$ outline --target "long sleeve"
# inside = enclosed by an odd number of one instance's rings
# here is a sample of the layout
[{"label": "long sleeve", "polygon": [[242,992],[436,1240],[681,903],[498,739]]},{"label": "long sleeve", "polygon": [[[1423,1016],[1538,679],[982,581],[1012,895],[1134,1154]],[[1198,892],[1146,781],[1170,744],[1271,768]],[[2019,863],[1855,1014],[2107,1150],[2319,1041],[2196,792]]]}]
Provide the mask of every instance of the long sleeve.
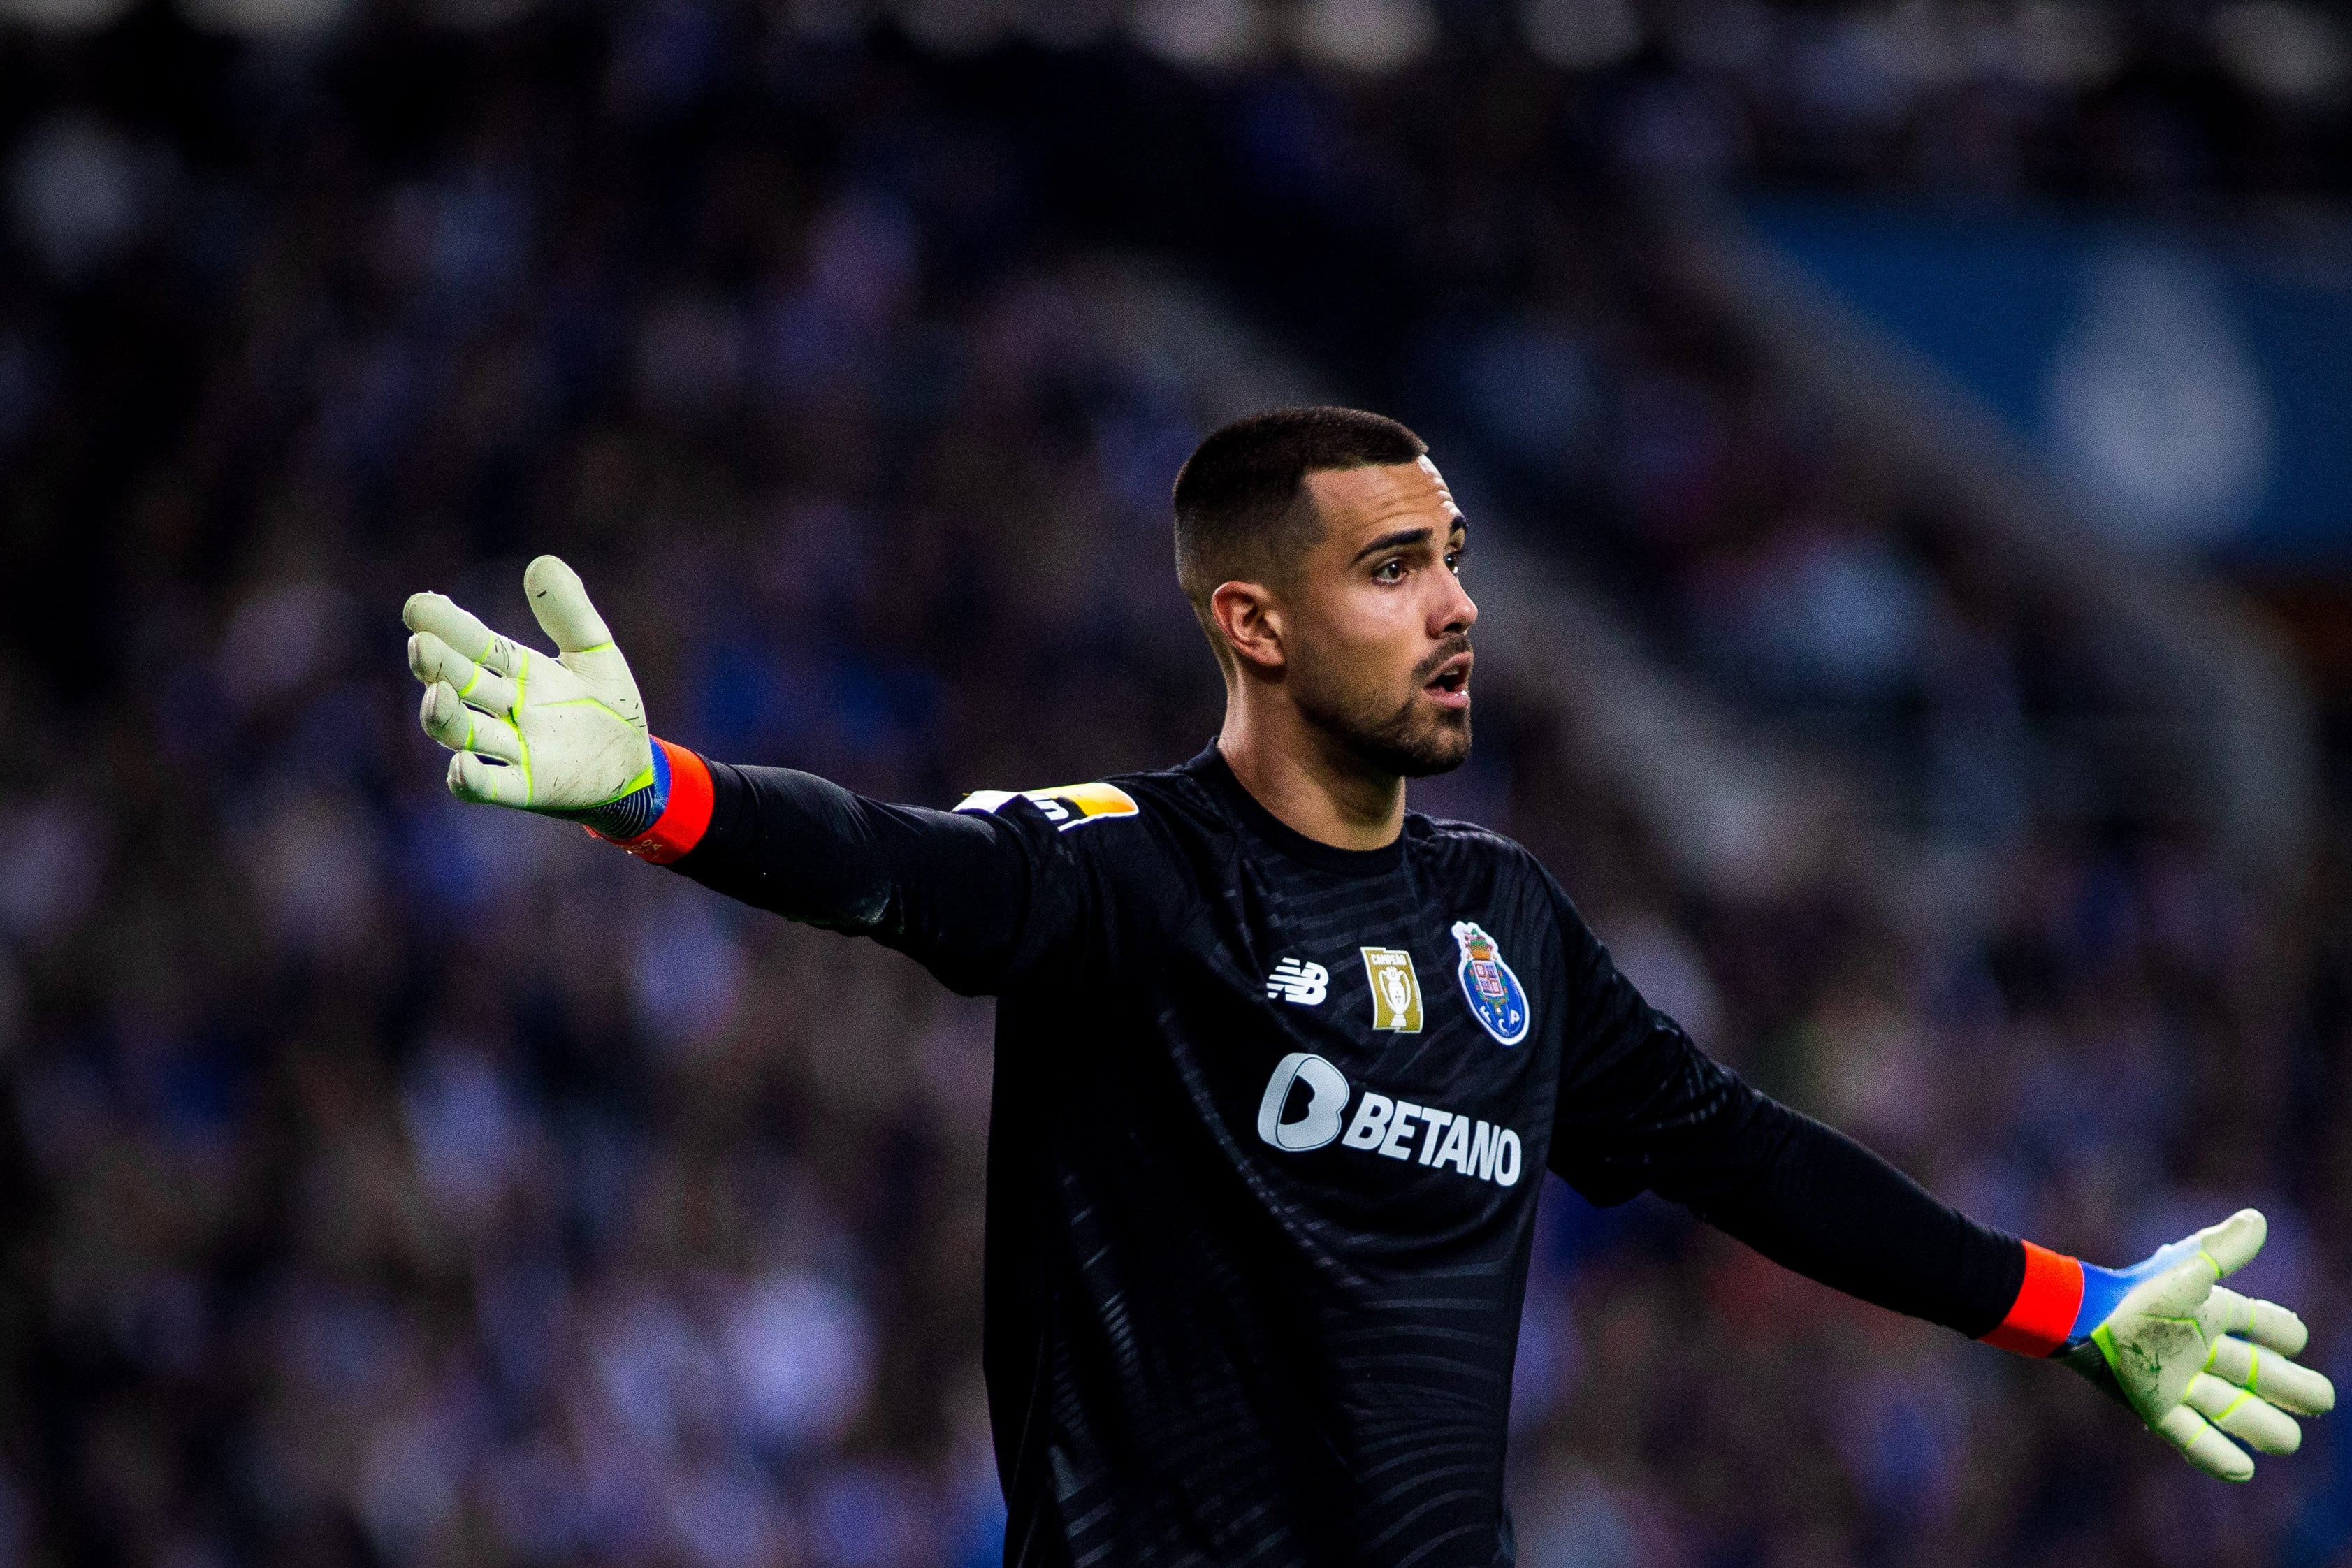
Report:
[{"label": "long sleeve", "polygon": [[1860,1299],[1981,1338],[1997,1330],[2018,1301],[2027,1271],[2027,1247],[2018,1239],[1970,1220],[1853,1139],[1768,1098],[1701,1051],[1675,1021],[1647,1005],[1561,896],[1582,1017],[1562,1074],[1550,1165],[1595,1203],[1619,1203],[1646,1189],[1675,1202],[1784,1267]]},{"label": "long sleeve", "polygon": [[1046,823],[1025,820],[1035,814],[947,812],[878,803],[803,772],[709,763],[709,817],[688,849],[669,862],[674,869],[715,890],[790,919],[872,939],[912,955],[951,988],[969,994],[998,991],[1071,937],[1084,919],[1085,885]]}]

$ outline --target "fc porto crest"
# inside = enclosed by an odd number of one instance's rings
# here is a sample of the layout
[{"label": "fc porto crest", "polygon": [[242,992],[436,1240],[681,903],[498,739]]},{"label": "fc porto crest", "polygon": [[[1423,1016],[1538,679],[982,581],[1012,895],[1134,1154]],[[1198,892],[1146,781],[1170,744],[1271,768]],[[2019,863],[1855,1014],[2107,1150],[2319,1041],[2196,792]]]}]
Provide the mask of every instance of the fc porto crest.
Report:
[{"label": "fc porto crest", "polygon": [[1474,922],[1461,921],[1450,928],[1462,954],[1456,973],[1462,991],[1475,1019],[1503,1046],[1514,1046],[1525,1038],[1530,1021],[1528,998],[1517,976],[1503,959],[1494,940]]}]

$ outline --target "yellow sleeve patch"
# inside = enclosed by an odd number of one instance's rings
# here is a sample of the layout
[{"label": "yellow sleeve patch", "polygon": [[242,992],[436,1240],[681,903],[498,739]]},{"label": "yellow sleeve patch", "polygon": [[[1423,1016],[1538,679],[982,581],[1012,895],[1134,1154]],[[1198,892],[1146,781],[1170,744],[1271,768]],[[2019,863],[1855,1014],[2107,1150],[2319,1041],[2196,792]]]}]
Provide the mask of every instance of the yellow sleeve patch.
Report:
[{"label": "yellow sleeve patch", "polygon": [[1063,832],[1091,821],[1137,815],[1139,809],[1133,798],[1114,785],[1097,782],[1018,792],[975,791],[957,805],[955,811],[992,815],[1013,799],[1027,799]]}]

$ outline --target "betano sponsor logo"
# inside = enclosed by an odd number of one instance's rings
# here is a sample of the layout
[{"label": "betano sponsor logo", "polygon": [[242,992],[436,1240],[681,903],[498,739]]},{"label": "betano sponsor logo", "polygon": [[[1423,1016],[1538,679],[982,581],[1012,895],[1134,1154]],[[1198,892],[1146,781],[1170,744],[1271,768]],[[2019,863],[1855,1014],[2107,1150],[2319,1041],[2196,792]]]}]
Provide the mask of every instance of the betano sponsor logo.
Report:
[{"label": "betano sponsor logo", "polygon": [[[1286,1055],[1276,1066],[1262,1099],[1257,1120],[1257,1131],[1263,1142],[1286,1152],[1306,1152],[1337,1142],[1345,1148],[1451,1171],[1505,1187],[1515,1186],[1522,1173],[1522,1142],[1516,1131],[1445,1110],[1394,1099],[1367,1089],[1356,1100],[1352,1120],[1347,1114],[1353,1090],[1339,1068],[1318,1055],[1301,1052]],[[1308,1104],[1296,1120],[1284,1120],[1295,1087],[1308,1090]]]}]

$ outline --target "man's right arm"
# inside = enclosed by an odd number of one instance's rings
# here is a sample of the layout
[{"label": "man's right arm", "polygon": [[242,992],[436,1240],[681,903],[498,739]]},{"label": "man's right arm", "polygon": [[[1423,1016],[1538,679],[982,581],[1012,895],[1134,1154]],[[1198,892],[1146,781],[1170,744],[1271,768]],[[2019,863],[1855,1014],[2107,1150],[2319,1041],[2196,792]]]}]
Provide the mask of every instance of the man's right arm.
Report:
[{"label": "man's right arm", "polygon": [[561,817],[737,899],[800,921],[871,938],[913,955],[948,985],[970,994],[998,990],[1085,931],[1087,879],[1058,830],[1085,803],[976,795],[957,814],[884,805],[794,770],[719,764],[650,735],[635,678],[576,574],[556,557],[541,556],[525,571],[525,595],[558,652],[553,658],[499,635],[439,594],[415,595],[405,607],[411,668],[425,688],[420,719],[428,735],[452,752],[447,787],[459,798]]},{"label": "man's right arm", "polygon": [[665,807],[641,833],[602,833],[641,858],[662,863],[719,892],[793,920],[871,939],[913,955],[950,987],[971,994],[997,990],[1076,922],[1065,904],[1076,878],[1041,876],[1034,858],[1052,858],[1060,846],[1009,816],[945,812],[875,802],[813,774],[789,769],[711,763],[672,742],[655,741],[669,778]]}]

